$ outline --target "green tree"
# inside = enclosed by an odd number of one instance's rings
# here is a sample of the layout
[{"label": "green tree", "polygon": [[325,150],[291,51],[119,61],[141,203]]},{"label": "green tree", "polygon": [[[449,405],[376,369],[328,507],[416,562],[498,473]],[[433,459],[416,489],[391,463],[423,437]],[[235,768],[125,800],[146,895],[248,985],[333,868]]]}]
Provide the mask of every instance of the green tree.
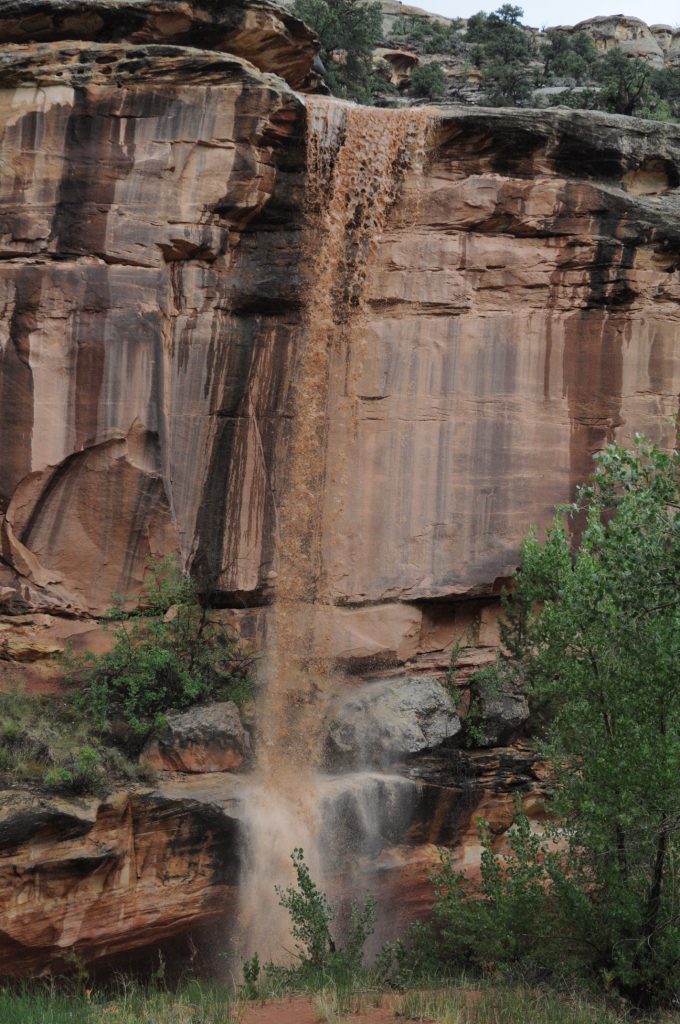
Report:
[{"label": "green tree", "polygon": [[427,98],[433,100],[442,100],[446,93],[446,77],[442,64],[436,61],[432,61],[415,68],[412,75],[411,90],[415,96]]},{"label": "green tree", "polygon": [[641,59],[628,57],[623,51],[617,48],[612,50],[601,59],[595,73],[595,77],[601,83],[600,94],[601,109],[625,115],[647,116],[658,98],[652,89],[653,68]]},{"label": "green tree", "polygon": [[132,616],[124,614],[120,602],[109,614],[110,619],[119,622],[113,633],[115,643],[111,651],[100,655],[86,654],[80,658],[71,653],[67,658],[67,679],[81,684],[74,700],[101,728],[117,722],[127,730],[129,744],[134,747],[143,741],[151,730],[164,725],[164,713],[171,709],[180,710],[200,702],[221,697],[242,698],[249,689],[249,659],[243,656],[234,637],[212,618],[205,603],[201,602],[194,579],[180,571],[173,558],[150,564],[148,579],[142,591],[140,612]]},{"label": "green tree", "polygon": [[382,10],[380,2],[366,2],[362,0],[295,0],[292,12],[317,33],[321,44],[320,56],[325,66],[327,82],[334,94],[363,103],[369,103],[380,83],[376,82],[372,59],[372,52],[382,36]]},{"label": "green tree", "polygon": [[550,28],[547,32],[548,41],[541,54],[544,66],[544,73],[547,78],[558,77],[570,78],[579,83],[591,76],[598,59],[598,52],[590,36],[583,32],[572,35]]},{"label": "green tree", "polygon": [[297,848],[290,854],[296,876],[296,886],[276,887],[279,903],[290,915],[293,935],[302,970],[322,970],[331,974],[338,972],[349,974],[360,970],[363,960],[363,951],[366,940],[373,932],[376,921],[376,905],[373,897],[369,896],[361,907],[355,900],[352,904],[344,943],[340,947],[331,935],[330,924],[336,917],[336,909],[313,880],[302,849]]},{"label": "green tree", "polygon": [[675,883],[680,838],[680,452],[665,453],[638,436],[631,451],[612,445],[597,457],[593,483],[581,489],[574,504],[558,515],[542,544],[533,533],[524,544],[514,592],[505,604],[514,610],[505,633],[508,648],[500,662],[512,659],[528,683],[532,700],[544,717],[544,751],[552,766],[553,812],[564,857],[547,861],[551,902],[559,908],[567,951],[570,943],[591,969],[640,1004],[671,998],[680,967],[680,894]]},{"label": "green tree", "polygon": [[530,100],[534,86],[534,74],[530,66],[533,55],[532,43],[529,33],[521,26],[522,8],[509,4],[504,4],[491,14],[487,15],[481,12],[471,17],[468,22],[466,39],[474,45],[473,60],[482,70],[482,86],[487,104],[494,106],[516,106],[525,104]]}]

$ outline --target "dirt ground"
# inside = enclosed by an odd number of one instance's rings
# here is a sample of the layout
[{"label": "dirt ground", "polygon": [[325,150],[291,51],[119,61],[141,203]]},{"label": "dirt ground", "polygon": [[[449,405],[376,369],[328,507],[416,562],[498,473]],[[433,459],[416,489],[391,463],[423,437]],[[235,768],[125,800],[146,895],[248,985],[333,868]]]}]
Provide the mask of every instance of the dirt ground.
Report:
[{"label": "dirt ground", "polygon": [[[291,997],[290,999],[255,1005],[249,1005],[242,1016],[242,1024],[320,1024],[324,1017],[312,999],[305,997]],[[385,996],[378,1007],[368,1005],[359,1009],[357,1013],[351,1014],[352,1024],[394,1024],[398,1021],[403,1022],[403,1018],[397,1018],[395,1011],[395,1000]]]}]

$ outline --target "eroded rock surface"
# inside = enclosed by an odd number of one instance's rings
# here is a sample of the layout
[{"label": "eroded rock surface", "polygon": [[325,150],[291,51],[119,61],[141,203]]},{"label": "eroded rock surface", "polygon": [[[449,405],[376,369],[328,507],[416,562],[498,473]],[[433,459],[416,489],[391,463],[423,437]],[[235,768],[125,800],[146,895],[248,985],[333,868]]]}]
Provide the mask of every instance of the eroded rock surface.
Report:
[{"label": "eroded rock surface", "polygon": [[204,784],[194,792],[188,783],[181,789],[117,792],[107,799],[68,800],[11,793],[0,793],[0,974],[17,975],[63,969],[67,957],[75,952],[89,963],[111,958],[124,951],[138,949],[225,918],[234,908],[239,859],[236,844],[237,826],[228,809],[224,784],[219,797]]},{"label": "eroded rock surface", "polygon": [[[105,643],[94,621],[115,591],[134,604],[148,558],[177,552],[255,648],[266,639],[266,605],[275,586],[277,511],[285,479],[292,387],[318,268],[305,217],[304,106],[275,70],[299,85],[309,70],[310,37],[269,3],[189,6],[178,2],[43,3],[10,0],[0,11],[0,604],[0,666],[46,686],[48,655],[70,639],[86,648]],[[383,235],[370,239],[360,302],[335,310],[327,429],[312,454],[325,469],[319,569],[325,601],[317,606],[332,656],[346,667],[406,666],[405,673],[446,671],[455,641],[463,674],[494,657],[498,592],[516,566],[520,542],[532,522],[542,525],[588,474],[593,451],[642,430],[663,445],[671,440],[680,389],[680,128],[582,112],[446,108],[433,124],[424,152],[399,187]],[[74,804],[31,796],[6,798],[0,818],[0,953],[14,972],[34,972],[72,949],[94,962],[206,924],[233,908],[238,781],[217,772],[163,781],[157,788]],[[424,851],[457,835],[460,863],[476,864],[475,811],[507,829],[516,791],[531,802],[541,781],[532,755],[493,749],[455,768],[441,758],[411,769],[427,789],[394,885],[423,902]],[[411,754],[450,738],[459,720],[440,700],[424,728],[425,691],[440,694],[440,682],[419,677],[418,699],[390,710],[397,731],[387,740],[359,735],[371,716],[360,706],[343,757],[369,745]],[[327,140],[331,160],[343,132]]]},{"label": "eroded rock surface", "polygon": [[96,43],[159,43],[212,51],[223,51],[244,58],[261,70],[281,75],[295,88],[303,88],[317,81],[311,70],[318,48],[316,37],[304,24],[279,5],[268,0],[231,0],[223,4],[202,0],[91,0],[86,3],[79,0],[4,0],[0,14],[0,37],[5,43],[16,44],[70,40],[84,40]]}]

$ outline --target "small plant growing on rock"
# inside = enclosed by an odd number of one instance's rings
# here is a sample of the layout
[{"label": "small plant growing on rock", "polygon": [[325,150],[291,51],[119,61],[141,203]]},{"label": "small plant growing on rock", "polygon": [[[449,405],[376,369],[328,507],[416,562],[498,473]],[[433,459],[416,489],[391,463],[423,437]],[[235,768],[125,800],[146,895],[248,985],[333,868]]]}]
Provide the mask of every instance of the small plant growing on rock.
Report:
[{"label": "small plant growing on rock", "polygon": [[149,578],[142,592],[139,611],[133,615],[123,612],[120,602],[109,612],[109,619],[120,621],[113,634],[115,643],[111,651],[98,656],[89,653],[80,658],[68,656],[67,679],[83,684],[75,702],[102,728],[110,727],[127,746],[133,748],[142,744],[150,732],[165,725],[165,713],[170,710],[181,710],[206,700],[224,698],[239,700],[248,695],[250,659],[243,656],[234,637],[211,617],[209,609],[200,599],[195,582],[188,574],[182,573],[171,558],[150,565]]}]

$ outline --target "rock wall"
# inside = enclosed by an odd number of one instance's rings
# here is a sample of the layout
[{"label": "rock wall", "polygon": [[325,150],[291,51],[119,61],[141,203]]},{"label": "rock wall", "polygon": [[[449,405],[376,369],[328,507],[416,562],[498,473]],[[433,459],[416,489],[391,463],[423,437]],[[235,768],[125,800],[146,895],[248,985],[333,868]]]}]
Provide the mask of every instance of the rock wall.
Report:
[{"label": "rock wall", "polygon": [[[285,473],[291,389],[317,267],[305,228],[304,103],[273,70],[305,84],[314,54],[309,34],[267,2],[230,7],[242,20],[212,22],[212,5],[193,5],[198,25],[179,1],[83,4],[10,0],[0,13],[0,505],[0,663],[5,681],[48,657],[76,632],[88,644],[113,590],[134,604],[148,557],[177,552],[223,607],[219,614],[259,645],[275,573],[276,512]],[[384,664],[437,672],[447,665],[454,640],[464,640],[467,667],[493,655],[497,593],[516,565],[520,541],[532,523],[546,524],[554,503],[570,499],[599,447],[641,429],[663,444],[671,441],[680,390],[680,128],[590,113],[445,109],[436,116],[422,167],[408,173],[382,236],[372,241],[361,305],[347,310],[333,348],[327,433],[318,440],[326,465],[321,553],[335,657],[357,673]],[[73,948],[94,961],[208,924],[231,907],[236,867],[234,777],[217,772],[209,779],[163,779],[157,787],[96,801],[62,802],[10,794],[0,804],[3,970],[33,971]],[[475,862],[474,808],[508,826],[514,790],[528,793],[540,780],[531,755],[494,749],[464,767],[476,783],[462,802],[459,771],[426,762],[412,770],[429,782],[398,871],[385,877],[421,906],[423,867],[434,843],[462,836],[461,863]]]}]

